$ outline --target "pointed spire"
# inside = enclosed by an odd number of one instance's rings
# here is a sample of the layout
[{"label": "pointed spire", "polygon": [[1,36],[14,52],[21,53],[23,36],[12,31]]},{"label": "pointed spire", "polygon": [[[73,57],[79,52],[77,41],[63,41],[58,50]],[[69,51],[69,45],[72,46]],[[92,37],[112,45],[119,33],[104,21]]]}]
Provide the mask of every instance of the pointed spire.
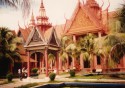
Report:
[{"label": "pointed spire", "polygon": [[32,11],[31,20],[29,21],[35,21],[34,17],[33,10]]},{"label": "pointed spire", "polygon": [[102,0],[102,1],[101,10],[104,4],[104,1]]},{"label": "pointed spire", "polygon": [[44,26],[51,27],[51,25],[48,21],[48,16],[47,18],[46,12],[44,6],[43,0],[41,0],[41,4],[39,10],[39,15],[37,17],[37,26]]},{"label": "pointed spire", "polygon": [[44,0],[41,0],[41,4],[40,8],[44,8],[43,1]]},{"label": "pointed spire", "polygon": [[78,0],[78,4],[80,7],[80,0]]},{"label": "pointed spire", "polygon": [[109,9],[110,5],[110,1],[108,0],[108,4],[109,3],[106,9],[107,11]]},{"label": "pointed spire", "polygon": [[30,20],[29,27],[31,27],[35,26],[35,21],[33,11],[33,9],[32,12]]}]

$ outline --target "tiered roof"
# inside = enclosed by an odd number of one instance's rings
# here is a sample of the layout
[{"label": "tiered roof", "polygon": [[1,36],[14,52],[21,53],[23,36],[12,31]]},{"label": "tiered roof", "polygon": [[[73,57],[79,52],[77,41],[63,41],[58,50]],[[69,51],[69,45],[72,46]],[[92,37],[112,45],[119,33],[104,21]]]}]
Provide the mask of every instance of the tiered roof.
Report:
[{"label": "tiered roof", "polygon": [[48,17],[46,16],[46,12],[43,4],[43,0],[41,0],[41,3],[39,11],[39,15],[37,17],[37,26],[46,26],[48,28],[52,26],[52,24],[48,22]]}]

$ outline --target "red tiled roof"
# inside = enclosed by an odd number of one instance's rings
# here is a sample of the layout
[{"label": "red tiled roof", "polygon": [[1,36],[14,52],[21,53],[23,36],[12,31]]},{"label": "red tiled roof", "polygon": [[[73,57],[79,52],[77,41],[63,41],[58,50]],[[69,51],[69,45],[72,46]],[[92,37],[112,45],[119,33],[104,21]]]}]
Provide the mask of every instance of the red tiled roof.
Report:
[{"label": "red tiled roof", "polygon": [[[94,16],[94,14],[93,15],[89,8],[86,5],[83,5],[81,3],[79,4],[79,3],[77,4],[76,9],[75,9],[73,14],[71,18],[71,19],[66,22],[65,31],[67,35],[69,33],[72,32],[72,34],[77,34],[77,33],[75,33],[76,30],[74,29],[73,30],[70,30],[70,27],[72,26],[72,24],[75,19],[75,18],[78,12],[81,8],[84,13],[86,13],[86,15],[88,15],[89,18],[94,23],[95,27],[93,27],[93,30],[96,29],[100,30],[101,27],[101,30],[102,30],[103,25],[100,23],[99,19],[98,20],[96,16]],[[79,31],[82,31],[83,29],[79,29]],[[86,30],[86,31],[88,31]],[[98,28],[99,28],[99,29]],[[85,31],[85,30],[84,30]],[[88,32],[89,32],[89,31]]]},{"label": "red tiled roof", "polygon": [[26,52],[23,45],[21,44],[16,47],[19,49],[19,53],[22,54],[26,54]]},{"label": "red tiled roof", "polygon": [[18,33],[21,32],[21,34],[24,40],[26,41],[31,31],[29,28],[24,29],[20,27]]}]

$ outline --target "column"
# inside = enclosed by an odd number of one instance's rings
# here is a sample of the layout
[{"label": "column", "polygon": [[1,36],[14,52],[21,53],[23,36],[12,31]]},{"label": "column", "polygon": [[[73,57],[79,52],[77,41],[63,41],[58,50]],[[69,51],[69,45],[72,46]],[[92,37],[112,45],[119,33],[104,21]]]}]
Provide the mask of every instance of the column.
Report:
[{"label": "column", "polygon": [[45,58],[46,70],[45,68],[46,72],[46,77],[48,77],[48,52],[46,51],[48,51],[46,47],[44,53]]},{"label": "column", "polygon": [[44,56],[42,59],[42,73],[44,73],[44,63],[45,65],[44,60]]},{"label": "column", "polygon": [[67,58],[67,69],[69,69],[69,58]]},{"label": "column", "polygon": [[[76,61],[76,58],[72,58],[73,64],[73,69],[74,69]],[[76,43],[76,37],[77,36],[73,35],[73,42]]]},{"label": "column", "polygon": [[101,37],[101,32],[98,32],[99,42],[99,48],[101,49],[102,48]]},{"label": "column", "polygon": [[30,55],[28,50],[27,53],[27,72],[28,70],[27,76],[30,77]]},{"label": "column", "polygon": [[74,70],[75,65],[75,58],[72,58],[72,62],[73,60],[72,65],[73,63],[72,67]]},{"label": "column", "polygon": [[122,64],[123,62],[123,67],[125,71],[125,54],[122,59],[123,60]]},{"label": "column", "polygon": [[42,60],[43,58],[41,54],[40,63],[40,75],[42,72]]},{"label": "column", "polygon": [[35,68],[37,68],[37,55],[35,51],[35,62],[36,60],[35,64]]},{"label": "column", "polygon": [[60,57],[59,58],[59,70],[62,70],[62,61]]},{"label": "column", "polygon": [[83,58],[81,53],[80,56],[80,69],[82,70],[84,66],[83,65],[84,61],[83,63]]},{"label": "column", "polygon": [[59,54],[58,56],[59,53],[57,51],[56,56],[56,73],[59,74]]},{"label": "column", "polygon": [[73,42],[76,43],[76,37],[77,36],[73,35]]}]

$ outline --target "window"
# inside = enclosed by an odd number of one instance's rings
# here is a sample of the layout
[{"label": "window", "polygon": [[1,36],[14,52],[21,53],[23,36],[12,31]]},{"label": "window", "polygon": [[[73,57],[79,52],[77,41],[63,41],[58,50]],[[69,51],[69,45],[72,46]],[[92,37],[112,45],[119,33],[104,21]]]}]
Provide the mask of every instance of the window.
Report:
[{"label": "window", "polygon": [[97,65],[100,65],[101,64],[101,60],[100,56],[97,56]]}]

